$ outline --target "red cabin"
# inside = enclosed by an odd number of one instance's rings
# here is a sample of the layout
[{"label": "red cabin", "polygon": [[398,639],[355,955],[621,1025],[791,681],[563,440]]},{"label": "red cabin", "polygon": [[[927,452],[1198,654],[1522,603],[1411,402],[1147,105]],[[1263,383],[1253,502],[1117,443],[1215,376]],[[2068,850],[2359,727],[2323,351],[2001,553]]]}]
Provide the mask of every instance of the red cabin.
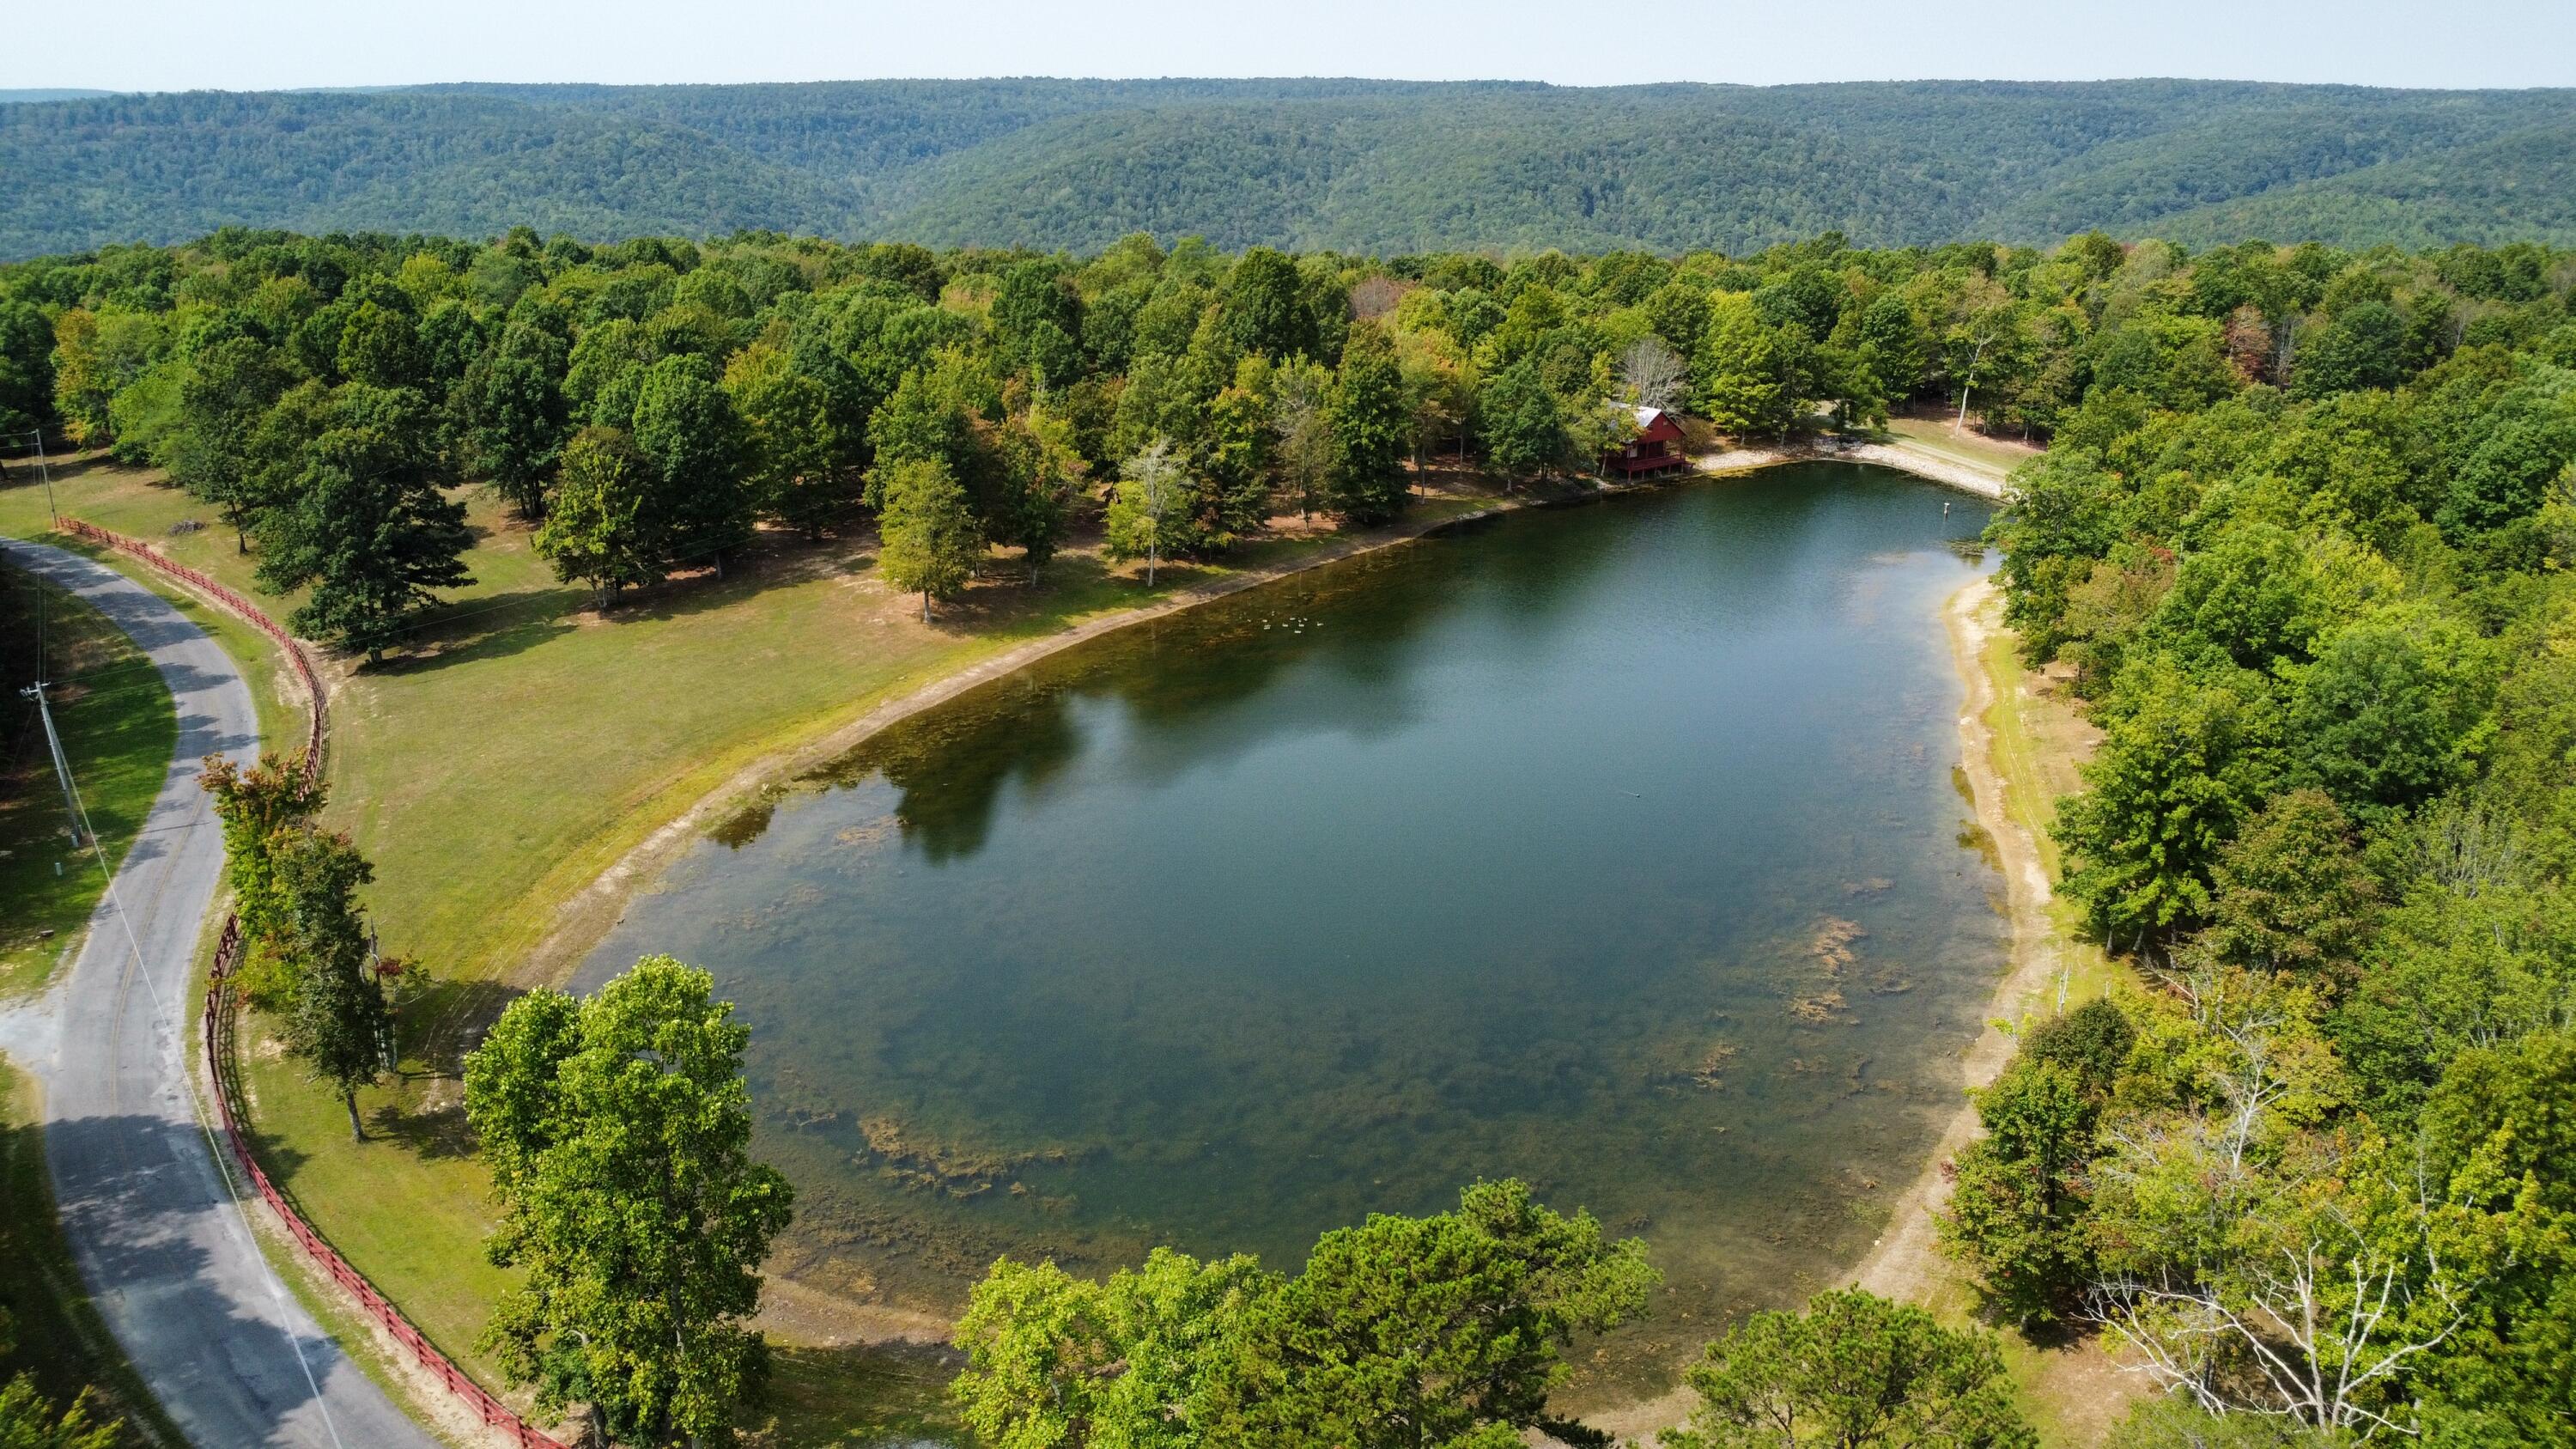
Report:
[{"label": "red cabin", "polygon": [[1689,461],[1682,449],[1683,432],[1671,415],[1662,409],[1641,406],[1633,409],[1639,431],[1634,439],[1604,458],[1605,469],[1626,478],[1686,467]]}]

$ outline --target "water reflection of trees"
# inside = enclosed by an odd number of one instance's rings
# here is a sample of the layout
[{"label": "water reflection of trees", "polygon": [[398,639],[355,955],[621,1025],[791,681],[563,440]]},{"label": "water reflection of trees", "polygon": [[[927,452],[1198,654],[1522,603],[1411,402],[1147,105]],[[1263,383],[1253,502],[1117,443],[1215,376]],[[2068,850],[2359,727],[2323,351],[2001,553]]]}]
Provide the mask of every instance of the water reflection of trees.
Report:
[{"label": "water reflection of trees", "polygon": [[[887,730],[805,780],[813,788],[851,788],[879,776],[898,793],[894,813],[902,839],[934,863],[970,859],[987,845],[1006,786],[1039,795],[1084,756],[1092,728],[1080,706],[1111,701],[1131,734],[1119,762],[1128,780],[1156,786],[1204,764],[1305,735],[1328,732],[1366,738],[1398,732],[1418,715],[1421,653],[1437,626],[1470,608],[1527,654],[1591,617],[1585,601],[1616,578],[1614,564],[1678,573],[1703,560],[1720,567],[1693,580],[1725,591],[1724,615],[1747,622],[1812,601],[1820,549],[1848,558],[1847,535],[1815,526],[1815,513],[1855,501],[1840,496],[1856,478],[1811,476],[1804,467],[1730,485],[1723,504],[1704,490],[1613,500],[1597,508],[1473,524],[1417,546],[1365,556],[1106,636],[1023,669]],[[769,822],[747,815],[728,823],[732,846],[756,837]],[[1679,511],[1681,527],[1649,529],[1646,514]],[[1867,476],[1882,470],[1821,463],[1813,469]],[[1890,519],[1891,537],[1914,537],[1912,524]]]}]

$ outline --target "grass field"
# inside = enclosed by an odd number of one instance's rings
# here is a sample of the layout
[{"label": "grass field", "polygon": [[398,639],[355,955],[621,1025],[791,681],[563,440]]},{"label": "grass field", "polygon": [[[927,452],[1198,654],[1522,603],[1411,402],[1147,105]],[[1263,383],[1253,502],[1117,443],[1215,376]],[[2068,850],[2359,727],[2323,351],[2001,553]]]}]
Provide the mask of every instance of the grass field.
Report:
[{"label": "grass field", "polygon": [[[178,730],[170,696],[148,658],[102,615],[74,596],[27,574],[0,565],[0,589],[12,590],[30,620],[43,615],[43,672],[51,682],[54,719],[83,804],[111,862],[121,861],[166,777]],[[67,810],[32,703],[17,695],[39,667],[31,651],[8,650],[6,689],[0,695],[0,927],[0,998],[39,990],[76,948],[106,881],[92,852],[73,848]]]},{"label": "grass field", "polygon": [[[1087,547],[1067,550],[1031,585],[1016,560],[997,555],[990,576],[924,626],[915,597],[892,595],[873,575],[872,540],[767,539],[717,578],[680,579],[601,614],[532,554],[528,533],[478,493],[468,493],[473,585],[457,592],[408,649],[377,669],[334,668],[329,822],[350,829],[378,867],[369,899],[387,950],[417,956],[434,983],[403,1012],[407,1057],[401,1078],[361,1097],[370,1140],[352,1144],[340,1109],[284,1060],[257,1022],[245,1040],[244,1067],[263,1162],[309,1217],[446,1351],[493,1381],[471,1346],[507,1277],[481,1254],[492,1211],[457,1101],[456,1026],[487,1018],[566,900],[646,837],[746,766],[865,714],[876,705],[1024,642],[1230,574],[1319,551],[1325,536],[1271,538],[1214,566],[1164,566],[1152,590]],[[919,1356],[796,1347],[780,1356],[768,1440],[779,1445],[860,1443],[941,1423],[940,1372]],[[77,465],[56,475],[63,512],[138,537],[253,597],[252,564],[211,511],[146,471]],[[267,739],[296,740],[300,714],[275,687],[275,656],[245,626],[217,633],[258,676]],[[49,526],[40,489],[0,491],[0,533],[39,538]],[[1417,521],[1482,507],[1484,495],[1460,487],[1417,504]],[[261,601],[283,619],[294,600]]]},{"label": "grass field", "polygon": [[1935,418],[1895,417],[1888,422],[1886,431],[1909,446],[1986,471],[2003,474],[2039,455],[2040,449],[2004,439],[1990,438],[1970,428],[1953,431],[1950,417]]}]

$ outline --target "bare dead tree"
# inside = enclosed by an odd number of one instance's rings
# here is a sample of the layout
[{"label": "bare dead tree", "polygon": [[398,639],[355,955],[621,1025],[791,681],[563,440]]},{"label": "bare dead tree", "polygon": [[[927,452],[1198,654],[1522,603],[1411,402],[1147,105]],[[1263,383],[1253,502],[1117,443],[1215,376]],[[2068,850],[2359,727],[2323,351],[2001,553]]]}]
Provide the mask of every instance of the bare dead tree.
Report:
[{"label": "bare dead tree", "polygon": [[[2440,1256],[2431,1227],[2431,1183],[2419,1167],[2412,1190],[2412,1226],[2402,1243],[2362,1230],[2335,1196],[2308,1206],[2301,1188],[2281,1182],[2282,1164],[2256,1159],[2268,1136],[2270,1111],[2295,1089],[2281,1062],[2278,1016],[2228,999],[2229,977],[2193,973],[2168,979],[2204,1032],[2228,1044],[2230,1061],[2211,1071],[2212,1111],[2114,1122],[2104,1133],[2111,1150],[2096,1167],[2102,1182],[2137,1193],[2154,1193],[2153,1178],[2198,1184],[2170,1262],[2096,1281],[2088,1291],[2085,1317],[2133,1351],[2132,1367],[2213,1414],[2249,1413],[2357,1435],[2416,1432],[2380,1405],[2409,1361],[2447,1342],[2468,1317],[2464,1296]],[[2370,1167],[2332,1150],[2307,1162],[2318,1182],[2350,1182],[2350,1190],[2370,1195],[2397,1185],[2369,1180]]]},{"label": "bare dead tree", "polygon": [[1394,311],[1410,287],[1397,279],[1381,276],[1366,279],[1354,285],[1349,291],[1349,302],[1355,319],[1368,320],[1384,316]]},{"label": "bare dead tree", "polygon": [[[2251,1413],[2369,1437],[2380,1430],[2411,1436],[2415,1430],[2369,1403],[2414,1358],[2437,1348],[2463,1325],[2468,1315],[2429,1243],[2418,1256],[2372,1253],[2353,1233],[2353,1247],[2336,1252],[2314,1237],[2238,1268],[2232,1293],[2178,1274],[2106,1282],[2095,1287],[2090,1317],[2137,1354],[2137,1366],[2167,1390],[2184,1392],[2210,1414]],[[2421,1296],[2433,1300],[2441,1326],[2428,1334],[2390,1333]],[[2348,1301],[2338,1310],[2327,1291],[2329,1281],[2349,1286]],[[2419,1255],[2427,1278],[2421,1290],[2412,1283]]]},{"label": "bare dead tree", "polygon": [[1679,353],[1659,336],[1649,336],[1630,345],[1620,356],[1619,377],[1628,399],[1637,406],[1661,409],[1669,407],[1681,397],[1687,380],[1687,367]]}]

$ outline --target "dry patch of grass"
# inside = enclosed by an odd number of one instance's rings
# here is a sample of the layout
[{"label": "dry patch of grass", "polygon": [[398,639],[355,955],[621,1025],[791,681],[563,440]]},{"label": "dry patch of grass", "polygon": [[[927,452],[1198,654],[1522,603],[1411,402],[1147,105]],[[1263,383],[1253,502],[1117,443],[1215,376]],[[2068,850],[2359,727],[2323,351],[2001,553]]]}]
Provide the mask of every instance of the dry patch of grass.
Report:
[{"label": "dry patch of grass", "polygon": [[1889,420],[1886,431],[1901,444],[2001,476],[2042,453],[2043,449],[2004,438],[1989,437],[1970,427],[1953,430],[1951,418],[1946,415],[1938,418],[1896,417]]}]

